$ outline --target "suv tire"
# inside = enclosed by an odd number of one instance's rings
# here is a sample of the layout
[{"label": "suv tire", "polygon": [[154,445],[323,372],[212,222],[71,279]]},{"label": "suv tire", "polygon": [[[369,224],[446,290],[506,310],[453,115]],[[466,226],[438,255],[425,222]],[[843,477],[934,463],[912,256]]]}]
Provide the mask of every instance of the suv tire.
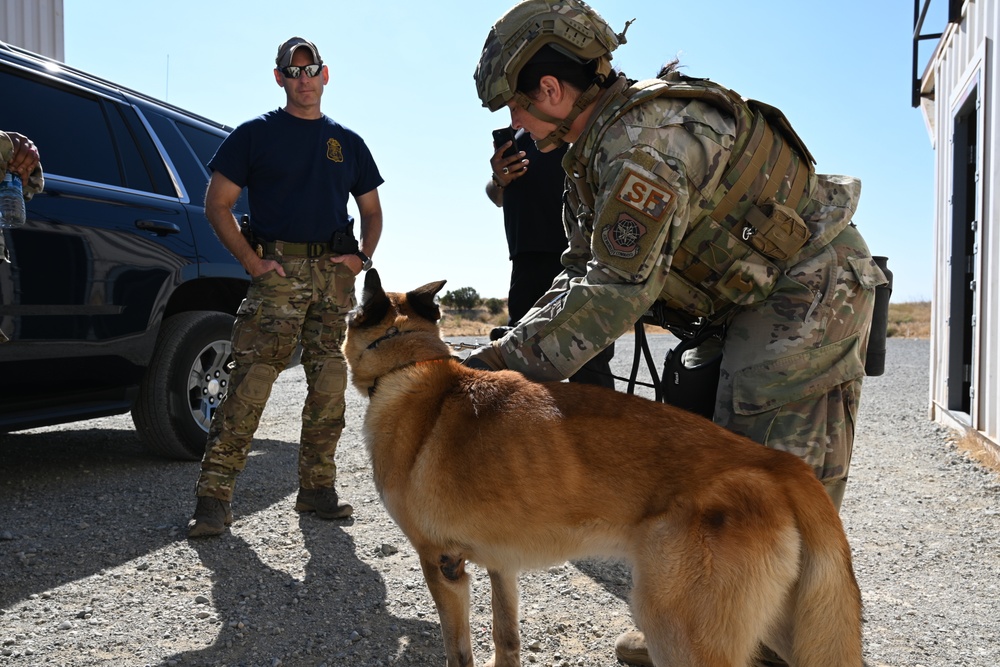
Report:
[{"label": "suv tire", "polygon": [[212,416],[228,389],[231,357],[231,335],[234,319],[232,315],[210,311],[191,311],[177,314],[165,320],[162,324],[153,358],[140,386],[139,394],[132,409],[132,418],[139,434],[150,451],[165,457],[182,460],[200,460],[204,452]]}]

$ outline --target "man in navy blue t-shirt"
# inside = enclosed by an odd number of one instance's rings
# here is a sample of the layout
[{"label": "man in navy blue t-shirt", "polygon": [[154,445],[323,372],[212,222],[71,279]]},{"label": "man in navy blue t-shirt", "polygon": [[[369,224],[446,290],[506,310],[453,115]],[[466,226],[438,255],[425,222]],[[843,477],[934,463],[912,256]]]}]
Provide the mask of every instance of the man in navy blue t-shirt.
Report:
[{"label": "man in navy blue t-shirt", "polygon": [[[337,496],[334,454],[344,423],[347,368],[341,351],[346,315],[355,304],[355,276],[369,267],[382,230],[382,214],[377,188],[384,182],[362,137],[322,114],[320,101],[330,75],[313,43],[296,36],[279,46],[274,77],[286,94],[286,106],[241,124],[222,144],[209,164],[212,175],[206,195],[206,215],[220,240],[251,275],[253,281],[238,311],[232,339],[234,365],[226,397],[214,413],[196,492],[198,502],[188,537],[219,536],[232,521],[231,501],[236,478],[245,465],[252,439],[273,384],[300,344],[308,386],[303,413],[298,470],[300,485],[294,509],[328,519],[348,517],[353,508]],[[247,189],[250,208],[250,237],[243,235],[232,211],[243,189]],[[354,198],[360,217],[359,236],[355,237],[352,218],[347,211],[349,196]]]}]

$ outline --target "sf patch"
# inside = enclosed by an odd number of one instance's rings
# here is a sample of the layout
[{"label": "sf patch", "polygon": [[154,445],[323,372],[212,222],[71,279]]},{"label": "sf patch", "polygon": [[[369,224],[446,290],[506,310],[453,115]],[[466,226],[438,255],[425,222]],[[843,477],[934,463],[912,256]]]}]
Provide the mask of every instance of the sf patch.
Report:
[{"label": "sf patch", "polygon": [[341,145],[336,139],[330,138],[327,142],[327,149],[326,156],[329,160],[340,163],[344,161],[344,158]]},{"label": "sf patch", "polygon": [[611,256],[627,259],[631,259],[639,253],[641,240],[647,231],[646,226],[636,220],[626,212],[621,212],[613,223],[605,225],[601,232],[606,249]]},{"label": "sf patch", "polygon": [[594,259],[624,281],[636,283],[646,280],[661,256],[678,200],[676,193],[665,183],[632,162],[627,163],[607,191],[607,197],[596,212],[591,243]]},{"label": "sf patch", "polygon": [[631,170],[626,170],[621,186],[616,196],[619,201],[630,207],[642,215],[657,221],[662,221],[667,212],[674,195],[666,188],[646,178]]}]

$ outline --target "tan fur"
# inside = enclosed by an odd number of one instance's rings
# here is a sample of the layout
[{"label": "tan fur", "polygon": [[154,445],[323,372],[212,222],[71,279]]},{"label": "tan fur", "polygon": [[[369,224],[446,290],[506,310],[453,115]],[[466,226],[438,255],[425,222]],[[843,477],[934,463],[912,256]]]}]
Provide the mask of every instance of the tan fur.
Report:
[{"label": "tan fur", "polygon": [[439,335],[433,297],[445,283],[432,283],[407,294],[384,294],[376,272],[368,271],[361,307],[350,316],[345,349],[356,388],[371,395],[364,428],[376,485],[388,511],[419,553],[425,579],[438,608],[449,667],[473,665],[469,625],[469,582],[463,563],[470,560],[488,569],[493,589],[495,665],[505,667],[519,665],[517,573],[590,555],[621,559],[631,567],[634,585],[631,606],[636,623],[645,633],[654,664],[672,667],[746,667],[763,641],[795,667],[862,667],[861,600],[844,531],[835,508],[808,466],[795,457],[763,447],[689,413],[644,399],[589,385],[530,382],[518,373],[475,371],[453,360]]}]

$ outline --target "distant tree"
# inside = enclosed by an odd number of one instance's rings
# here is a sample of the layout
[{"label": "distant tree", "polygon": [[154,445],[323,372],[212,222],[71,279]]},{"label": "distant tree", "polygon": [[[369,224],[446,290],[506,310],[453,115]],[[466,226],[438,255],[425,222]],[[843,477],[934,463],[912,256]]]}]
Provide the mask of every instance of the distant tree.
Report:
[{"label": "distant tree", "polygon": [[477,291],[471,287],[463,287],[455,290],[446,292],[440,300],[443,305],[462,310],[470,310],[475,308],[480,302],[480,297]]},{"label": "distant tree", "polygon": [[490,314],[495,315],[500,314],[504,310],[505,306],[504,302],[500,299],[494,297],[485,300],[484,304]]}]

